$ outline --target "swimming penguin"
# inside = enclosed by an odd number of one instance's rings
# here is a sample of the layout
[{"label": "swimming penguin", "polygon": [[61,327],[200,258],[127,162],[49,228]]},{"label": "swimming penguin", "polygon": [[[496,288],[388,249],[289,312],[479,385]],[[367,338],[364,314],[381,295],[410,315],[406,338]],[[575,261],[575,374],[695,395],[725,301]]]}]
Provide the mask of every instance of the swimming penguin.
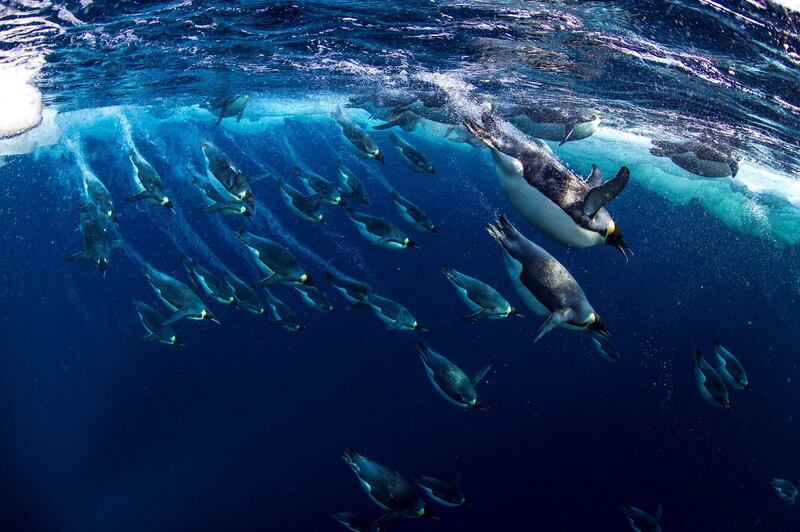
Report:
[{"label": "swimming penguin", "polygon": [[330,272],[326,272],[326,279],[329,284],[333,285],[352,306],[352,308],[358,308],[367,305],[367,299],[371,292],[371,288],[365,284],[347,277],[336,275]]},{"label": "swimming penguin", "polygon": [[270,320],[273,323],[293,332],[301,332],[304,328],[299,322],[297,316],[292,309],[281,300],[272,294],[269,290],[265,290],[268,309],[271,315]]},{"label": "swimming penguin", "polygon": [[80,213],[80,229],[84,243],[84,250],[66,257],[68,262],[90,261],[104,274],[111,255],[112,250],[122,247],[122,240],[110,240],[108,232],[107,223],[102,215],[94,209],[87,209]]},{"label": "swimming penguin", "polygon": [[172,326],[168,324],[164,324],[164,318],[159,315],[154,309],[145,303],[135,298],[132,299],[141,322],[148,334],[141,338],[145,341],[157,341],[164,344],[181,346],[183,343],[176,334]]},{"label": "swimming penguin", "polygon": [[402,218],[408,223],[420,231],[425,231],[433,233],[437,233],[438,229],[422,210],[407,199],[393,190],[390,194],[391,199],[393,200]]},{"label": "swimming penguin", "polygon": [[792,505],[794,505],[796,497],[798,493],[798,489],[791,481],[776,478],[772,480],[771,484],[777,495],[783,500]]},{"label": "swimming penguin", "polygon": [[346,119],[340,108],[333,113],[332,117],[342,129],[342,133],[349,142],[355,153],[361,157],[369,159],[375,159],[383,163],[384,161],[384,155],[373,139],[358,125]]},{"label": "swimming penguin", "polygon": [[337,164],[337,173],[341,186],[341,193],[347,200],[358,201],[365,204],[369,203],[368,199],[365,193],[363,185],[357,177],[339,161]]},{"label": "swimming penguin", "polygon": [[409,143],[404,140],[399,138],[395,133],[389,133],[389,139],[397,148],[402,160],[407,167],[413,171],[419,173],[426,173],[435,174],[435,170],[421,153]]},{"label": "swimming penguin", "polygon": [[491,149],[501,187],[514,207],[529,223],[554,240],[568,246],[583,248],[603,243],[612,245],[625,255],[627,247],[618,228],[604,206],[616,197],[627,185],[630,175],[627,167],[622,167],[616,176],[601,185],[598,178],[588,183],[577,176],[549,152],[536,143],[521,141],[505,133],[488,113],[483,113],[483,128],[468,118],[465,122],[466,127]]},{"label": "swimming penguin", "polygon": [[422,117],[410,110],[401,109],[398,111],[393,112],[386,117],[384,123],[374,126],[373,129],[380,130],[385,130],[394,127],[399,127],[406,132],[411,132],[415,130],[417,125],[422,121]]},{"label": "swimming penguin", "polygon": [[346,512],[336,512],[330,514],[331,518],[343,526],[348,530],[355,532],[381,532],[384,530],[379,526],[375,528],[373,525],[374,520],[367,519],[352,513]]},{"label": "swimming penguin", "polygon": [[429,506],[422,500],[414,489],[412,484],[405,480],[399,473],[357,453],[352,449],[347,449],[343,457],[344,461],[350,466],[356,475],[362,487],[374,503],[387,512],[384,516],[376,521],[372,526],[376,526],[395,517],[417,517],[434,518],[435,514]]},{"label": "swimming penguin", "polygon": [[234,290],[237,307],[246,311],[260,316],[264,314],[265,308],[263,303],[255,290],[248,284],[229,272],[224,272],[225,281],[232,286]]},{"label": "swimming penguin", "polygon": [[183,264],[187,271],[191,280],[196,287],[214,300],[220,303],[235,306],[237,305],[235,294],[234,287],[224,279],[219,277],[206,268],[197,264],[194,260],[187,256],[182,257]]},{"label": "swimming penguin", "polygon": [[503,249],[506,268],[513,284],[520,297],[533,312],[546,320],[539,330],[536,341],[549,332],[558,327],[569,329],[587,329],[607,336],[608,334],[601,318],[593,309],[580,286],[564,266],[543,249],[523,236],[504,216],[499,216],[496,225],[489,225],[488,232]]},{"label": "swimming penguin", "polygon": [[192,181],[193,185],[205,194],[205,195],[212,203],[208,205],[201,207],[201,212],[211,213],[215,212],[227,215],[232,215],[243,216],[247,218],[252,218],[252,212],[246,203],[238,199],[227,191],[223,191],[216,187],[209,181],[205,179],[201,179],[195,176]]},{"label": "swimming penguin", "polygon": [[551,108],[539,106],[529,106],[512,105],[512,106],[498,108],[498,113],[523,132],[535,138],[552,141],[558,141],[560,146],[569,141],[575,141],[587,138],[595,132],[600,122],[600,118],[596,114],[585,111],[568,111],[556,108]]},{"label": "swimming penguin", "polygon": [[328,180],[318,175],[304,171],[296,166],[293,169],[295,174],[303,183],[307,190],[311,193],[316,195],[320,202],[332,205],[338,205],[342,203],[342,196],[340,191]]},{"label": "swimming penguin", "polygon": [[239,95],[237,96],[229,96],[215,99],[201,106],[209,111],[213,114],[218,117],[217,125],[221,122],[223,118],[232,117],[236,117],[236,122],[239,123],[243,115],[244,110],[249,100],[249,96],[245,95]]},{"label": "swimming penguin", "polygon": [[657,157],[668,157],[679,167],[698,176],[712,178],[736,177],[739,169],[740,158],[729,150],[723,147],[707,141],[694,141],[676,142],[652,140],[653,147],[649,150],[651,154]]},{"label": "swimming penguin", "polygon": [[458,367],[442,355],[419,342],[416,347],[419,353],[427,374],[436,391],[447,401],[462,408],[473,408],[485,411],[485,408],[478,397],[474,387],[482,380],[491,369],[493,364],[489,364],[474,375],[471,379]]},{"label": "swimming penguin", "polygon": [[629,522],[632,529],[637,532],[660,532],[661,528],[659,522],[663,511],[661,505],[658,505],[655,517],[632,505],[627,504],[623,506],[623,510]]},{"label": "swimming penguin", "polygon": [[359,95],[349,97],[349,103],[344,106],[347,108],[357,108],[365,110],[372,118],[383,118],[392,115],[394,109],[413,103],[417,99],[414,95],[404,91],[380,89],[376,92],[373,91]]},{"label": "swimming penguin", "polygon": [[736,357],[725,348],[718,342],[718,341],[714,340],[714,347],[718,369],[723,378],[734,388],[739,390],[752,389],[752,385],[750,383],[743,367]]},{"label": "swimming penguin", "polygon": [[127,198],[128,202],[144,200],[154,204],[162,205],[174,213],[173,204],[165,192],[163,184],[159,175],[150,163],[138,154],[133,148],[129,152],[129,158],[134,168],[134,178],[139,192],[136,194]]},{"label": "swimming penguin", "polygon": [[305,195],[287,183],[282,180],[277,181],[284,202],[294,214],[307,221],[325,224],[325,218],[320,209],[320,203],[318,195],[309,196]]},{"label": "swimming penguin", "polygon": [[229,156],[208,141],[203,141],[200,146],[205,157],[207,169],[207,175],[209,179],[214,179],[218,182],[233,196],[238,200],[245,202],[253,210],[255,198],[252,193],[251,183],[264,179],[265,175],[258,176],[250,178],[231,160]]},{"label": "swimming penguin", "polygon": [[387,324],[387,330],[419,330],[427,332],[414,317],[406,307],[392,300],[370,292],[367,296],[366,303],[370,305],[374,313],[383,323]]},{"label": "swimming penguin", "polygon": [[185,284],[147,265],[143,270],[145,277],[161,300],[173,313],[163,324],[171,324],[183,318],[195,320],[208,320],[218,324],[220,323],[206,307],[200,298]]},{"label": "swimming penguin", "polygon": [[356,226],[360,234],[365,237],[368,241],[377,246],[389,249],[401,249],[415,247],[417,245],[398,228],[384,219],[356,211],[348,207],[346,210],[348,216]]},{"label": "swimming penguin", "polygon": [[88,174],[84,176],[84,184],[85,196],[89,200],[78,209],[82,213],[90,211],[97,211],[101,216],[98,221],[105,222],[112,221],[118,224],[118,214],[115,209],[108,190],[104,184],[96,176]]},{"label": "swimming penguin", "polygon": [[454,286],[459,297],[473,313],[463,316],[465,320],[474,322],[484,319],[500,319],[512,316],[521,316],[514,307],[492,287],[477,279],[466,275],[445,264],[442,268],[442,272],[447,280]]},{"label": "swimming penguin", "polygon": [[433,500],[445,506],[451,507],[468,506],[469,502],[459,488],[461,480],[461,474],[457,475],[453,481],[446,481],[414,473],[413,478],[414,482]]},{"label": "swimming penguin", "polygon": [[302,300],[312,308],[321,312],[334,312],[335,310],[328,300],[325,294],[313,286],[303,285],[298,285],[293,288],[300,293]]},{"label": "swimming penguin", "polygon": [[698,388],[703,398],[711,405],[732,410],[732,406],[729,400],[728,391],[721,377],[703,358],[700,350],[696,350],[695,355],[695,377]]},{"label": "swimming penguin", "polygon": [[607,335],[595,331],[589,330],[588,333],[591,339],[596,352],[602,356],[605,359],[611,362],[615,362],[621,360],[621,356],[615,345]]},{"label": "swimming penguin", "polygon": [[259,288],[276,284],[295,285],[308,285],[313,284],[309,276],[300,265],[292,253],[284,247],[273,241],[242,230],[234,232],[236,238],[251,252],[259,269],[267,276],[253,285]]},{"label": "swimming penguin", "polygon": [[459,143],[468,145],[474,148],[485,147],[484,143],[472,134],[462,125],[448,127],[443,135],[445,139],[455,143]]}]

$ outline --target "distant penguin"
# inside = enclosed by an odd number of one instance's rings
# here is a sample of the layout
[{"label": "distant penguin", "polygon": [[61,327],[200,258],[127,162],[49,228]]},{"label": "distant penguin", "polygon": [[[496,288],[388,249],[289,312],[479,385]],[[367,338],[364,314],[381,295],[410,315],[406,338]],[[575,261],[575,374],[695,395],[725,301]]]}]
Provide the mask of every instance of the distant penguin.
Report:
[{"label": "distant penguin", "polygon": [[342,203],[342,194],[330,181],[314,173],[304,171],[296,165],[293,169],[295,174],[303,183],[306,188],[311,194],[315,194],[320,202],[332,205],[338,205]]},{"label": "distant penguin", "polygon": [[413,478],[414,482],[432,499],[440,504],[450,507],[468,506],[469,502],[459,488],[461,480],[461,474],[457,475],[453,481],[446,481],[435,478],[414,473]]},{"label": "distant penguin", "polygon": [[419,230],[433,233],[437,233],[438,229],[434,224],[422,210],[406,198],[394,191],[389,193],[402,218],[413,227]]},{"label": "distant penguin", "polygon": [[600,119],[597,115],[587,111],[569,111],[561,109],[538,106],[527,106],[513,105],[499,108],[498,113],[521,131],[535,138],[559,142],[559,146],[569,141],[577,141],[591,136],[597,129]]},{"label": "distant penguin", "polygon": [[407,481],[397,472],[357,453],[351,449],[347,449],[343,457],[344,461],[348,464],[356,475],[362,487],[375,504],[387,512],[382,518],[375,522],[374,526],[395,517],[418,517],[433,518],[436,514],[423,501],[416,492],[412,484]]},{"label": "distant penguin", "polygon": [[149,266],[143,269],[144,276],[161,300],[173,313],[163,324],[171,324],[183,318],[195,320],[208,320],[218,324],[220,323],[206,307],[200,298],[187,286],[181,282]]},{"label": "distant penguin", "polygon": [[330,272],[326,272],[326,278],[327,282],[336,288],[349,303],[355,308],[367,305],[367,299],[371,292],[371,288],[365,284],[347,277],[336,275]]},{"label": "distant penguin", "polygon": [[422,153],[405,140],[401,139],[394,133],[389,133],[389,139],[397,148],[402,160],[407,167],[413,171],[419,173],[426,173],[435,174],[435,170]]},{"label": "distant penguin", "polygon": [[364,187],[360,180],[347,168],[339,161],[337,164],[337,173],[341,186],[341,193],[348,200],[360,202],[367,205],[369,202],[365,192]]},{"label": "distant penguin", "polygon": [[103,222],[113,221],[118,224],[118,214],[111,199],[110,193],[105,185],[95,175],[84,175],[84,184],[85,196],[89,200],[78,209],[82,214],[91,211],[97,211],[100,215],[99,220]]},{"label": "distant penguin", "polygon": [[267,276],[253,285],[259,288],[276,284],[295,285],[304,285],[313,284],[310,277],[300,265],[294,255],[283,246],[269,239],[255,235],[246,231],[240,230],[234,233],[236,238],[249,250],[260,270]]},{"label": "distant penguin", "polygon": [[346,512],[337,512],[330,514],[331,518],[340,524],[348,530],[355,532],[381,532],[384,530],[379,526],[375,528],[373,525],[374,520],[367,519],[352,513]]},{"label": "distant penguin", "polygon": [[499,217],[496,225],[489,225],[488,232],[503,249],[506,268],[513,284],[520,297],[533,312],[546,320],[539,330],[536,341],[557,327],[572,329],[587,329],[604,335],[608,335],[602,320],[589,303],[583,291],[574,278],[563,265],[543,249],[523,236],[503,215]]},{"label": "distant penguin", "polygon": [[600,184],[599,171],[594,174],[594,179],[587,182],[577,176],[547,150],[536,143],[523,141],[506,133],[489,114],[484,113],[481,126],[468,118],[464,125],[491,149],[501,187],[514,207],[526,221],[554,240],[568,246],[582,248],[604,243],[613,246],[626,256],[627,247],[617,226],[605,208],[627,185],[630,175],[627,167],[622,167],[616,176],[607,182]]},{"label": "distant penguin", "polygon": [[250,285],[231,273],[225,271],[224,276],[226,281],[234,290],[236,305],[238,308],[257,315],[263,315],[265,311],[265,307],[261,299],[256,291]]},{"label": "distant penguin", "polygon": [[796,497],[798,493],[798,488],[791,482],[789,480],[774,478],[771,483],[772,486],[779,498],[785,501],[790,505],[794,505]]},{"label": "distant penguin", "polygon": [[612,362],[617,362],[622,358],[619,352],[609,336],[595,331],[589,330],[588,332],[596,352],[602,356],[606,360]]},{"label": "distant penguin", "polygon": [[300,295],[303,301],[312,308],[321,312],[332,312],[335,310],[328,300],[324,293],[315,287],[306,285],[297,285],[293,287]]},{"label": "distant penguin", "polygon": [[192,259],[185,255],[182,259],[183,264],[187,271],[191,280],[196,287],[210,297],[220,303],[236,306],[236,299],[234,289],[225,279],[219,277],[205,267],[199,265]]},{"label": "distant penguin", "polygon": [[285,203],[292,212],[304,220],[312,222],[326,224],[325,218],[320,209],[320,201],[318,195],[307,196],[302,193],[284,181],[278,180],[278,185]]},{"label": "distant penguin", "polygon": [[304,328],[299,322],[297,316],[291,308],[281,300],[272,294],[269,290],[265,290],[268,307],[271,322],[293,332],[301,332]]},{"label": "distant penguin", "polygon": [[651,154],[657,157],[668,157],[678,166],[689,172],[702,177],[715,178],[736,177],[739,169],[740,158],[728,149],[707,141],[692,141],[676,142],[652,140],[653,147],[649,150]]},{"label": "distant penguin", "polygon": [[217,125],[225,118],[232,117],[236,117],[236,122],[239,123],[243,116],[244,110],[249,100],[249,95],[238,95],[236,96],[227,96],[215,99],[201,106],[209,111],[213,114],[218,117]]},{"label": "distant penguin", "polygon": [[374,159],[384,163],[384,157],[383,153],[373,139],[359,126],[346,118],[340,108],[333,113],[332,117],[340,127],[345,138],[358,156],[368,159]]},{"label": "distant penguin", "polygon": [[141,340],[148,341],[157,341],[164,344],[181,346],[183,343],[176,334],[172,326],[168,324],[164,324],[165,318],[161,317],[154,309],[145,303],[133,297],[133,302],[137,313],[143,326],[147,332],[147,335],[143,336]]},{"label": "distant penguin", "polygon": [[714,344],[717,366],[722,377],[733,387],[738,390],[753,389],[749,381],[745,371],[742,365],[734,355],[715,340]]},{"label": "distant penguin", "polygon": [[475,278],[466,275],[445,264],[442,268],[442,272],[447,280],[454,286],[459,297],[467,306],[472,313],[463,318],[468,321],[477,321],[485,319],[500,319],[512,316],[520,316],[516,309],[509,304],[507,300],[489,285]]},{"label": "distant penguin", "polygon": [[376,130],[382,130],[389,129],[393,127],[398,127],[407,132],[411,132],[415,130],[418,124],[422,121],[422,117],[410,110],[400,109],[399,111],[393,112],[385,118],[385,122],[381,124],[372,127]]},{"label": "distant penguin", "polygon": [[208,141],[203,141],[200,146],[205,157],[207,170],[207,178],[216,180],[220,184],[233,196],[238,200],[244,202],[253,210],[255,199],[252,192],[252,183],[265,178],[267,176],[248,177],[231,159],[228,155]]},{"label": "distant penguin", "polygon": [[121,248],[122,240],[110,240],[106,221],[103,220],[103,215],[93,209],[87,209],[80,213],[80,230],[83,238],[84,250],[65,257],[68,262],[91,261],[101,272],[105,273],[113,249]]},{"label": "distant penguin", "polygon": [[401,249],[415,247],[417,245],[398,228],[386,220],[382,218],[370,215],[348,208],[346,210],[348,216],[355,225],[361,235],[374,245],[389,249]]},{"label": "distant penguin", "polygon": [[162,205],[174,213],[174,208],[172,202],[166,194],[161,178],[152,165],[132,149],[129,152],[129,157],[134,169],[134,178],[138,189],[138,193],[127,198],[127,201],[136,201],[145,200],[153,204]]},{"label": "distant penguin", "polygon": [[201,207],[201,212],[214,213],[214,212],[226,215],[243,216],[247,218],[252,218],[252,212],[248,205],[231,194],[226,190],[217,188],[209,181],[205,179],[201,179],[195,176],[191,183],[207,197],[212,203],[208,205]]},{"label": "distant penguin", "polygon": [[462,408],[474,408],[480,410],[486,410],[476,393],[475,387],[486,375],[492,369],[492,364],[488,364],[470,379],[460,368],[442,355],[431,349],[419,341],[416,347],[431,382],[438,393],[450,403]]},{"label": "distant penguin", "polygon": [[632,529],[637,532],[661,532],[660,522],[662,514],[662,506],[658,505],[655,517],[634,506],[627,504],[623,506],[623,511],[627,518]]},{"label": "distant penguin", "polygon": [[381,321],[387,325],[387,330],[417,330],[426,331],[406,307],[392,300],[370,292],[365,300],[369,304],[375,314]]},{"label": "distant penguin", "polygon": [[696,350],[695,355],[695,380],[702,397],[710,404],[714,406],[728,409],[732,409],[727,389],[721,377],[704,359],[700,350]]}]

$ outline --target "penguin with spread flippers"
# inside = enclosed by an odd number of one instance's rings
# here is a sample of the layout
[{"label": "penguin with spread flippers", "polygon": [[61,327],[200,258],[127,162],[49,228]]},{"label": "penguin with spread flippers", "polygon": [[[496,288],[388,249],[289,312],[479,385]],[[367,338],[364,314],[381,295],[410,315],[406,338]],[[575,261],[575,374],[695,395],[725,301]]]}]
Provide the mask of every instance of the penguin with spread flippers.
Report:
[{"label": "penguin with spread flippers", "polygon": [[292,332],[301,332],[305,328],[300,324],[296,314],[290,307],[281,300],[272,294],[269,290],[265,290],[267,304],[271,322],[284,328]]},{"label": "penguin with spread flippers", "polygon": [[258,294],[249,284],[229,272],[224,272],[225,281],[234,288],[235,301],[238,308],[257,315],[263,315],[265,311],[265,307]]},{"label": "penguin with spread flippers", "polygon": [[248,249],[253,257],[258,268],[267,276],[253,285],[259,288],[276,284],[295,285],[304,285],[313,284],[310,277],[300,265],[294,255],[283,246],[271,240],[240,229],[234,233],[235,237]]},{"label": "penguin with spread flippers", "polygon": [[627,167],[622,167],[615,177],[601,184],[598,171],[595,179],[587,182],[576,175],[540,144],[513,136],[504,130],[494,117],[484,112],[481,125],[467,118],[464,123],[468,130],[491,149],[501,187],[513,206],[528,223],[557,242],[569,246],[582,248],[604,243],[613,246],[626,256],[627,248],[620,231],[605,206],[622,192],[631,177]]},{"label": "penguin with spread flippers", "polygon": [[144,276],[162,301],[173,313],[163,324],[171,324],[183,318],[195,320],[208,320],[218,324],[220,323],[206,307],[202,301],[190,288],[180,281],[147,265],[143,270]]},{"label": "penguin with spread flippers", "polygon": [[233,96],[226,96],[217,98],[200,106],[206,109],[218,118],[217,125],[225,118],[232,117],[236,117],[236,123],[240,122],[249,99],[249,95],[237,95]]},{"label": "penguin with spread flippers", "polygon": [[379,160],[382,164],[384,161],[384,156],[377,144],[361,127],[346,118],[339,107],[332,115],[333,118],[340,127],[345,138],[356,154],[362,158]]},{"label": "penguin with spread flippers", "polygon": [[366,284],[342,275],[336,275],[330,272],[326,272],[326,278],[327,282],[336,288],[349,303],[355,308],[367,305],[367,299],[371,292],[371,288]]},{"label": "penguin with spread flippers", "polygon": [[736,177],[739,170],[741,158],[730,150],[726,148],[708,141],[690,141],[676,142],[657,140],[652,140],[653,147],[649,150],[651,154],[657,157],[668,157],[679,167],[689,172],[702,177],[715,178]]},{"label": "penguin with spread flippers", "polygon": [[459,490],[459,485],[461,481],[461,474],[457,475],[455,479],[451,481],[447,481],[427,476],[414,473],[413,478],[414,482],[432,499],[438,503],[448,507],[468,506],[470,503],[463,493]]},{"label": "penguin with spread flippers", "polygon": [[491,370],[492,364],[489,364],[470,378],[457,366],[442,355],[431,349],[419,341],[416,347],[425,368],[427,374],[436,391],[448,402],[462,408],[474,408],[480,410],[486,410],[476,393],[475,387],[486,375]]},{"label": "penguin with spread flippers", "polygon": [[354,174],[339,161],[337,164],[337,174],[341,187],[341,195],[348,200],[360,202],[367,205],[369,202],[362,183]]},{"label": "penguin with spread flippers", "polygon": [[416,247],[416,244],[399,229],[391,223],[384,219],[354,210],[348,207],[346,210],[348,216],[355,225],[361,235],[374,245],[389,249],[402,249]]},{"label": "penguin with spread flippers", "polygon": [[145,303],[133,297],[133,302],[137,313],[143,326],[148,333],[141,339],[145,341],[157,341],[164,344],[181,346],[183,343],[176,334],[172,326],[164,323],[165,319],[157,313],[157,311]]},{"label": "penguin with spread flippers", "polygon": [[745,371],[743,366],[737,358],[717,341],[715,339],[714,346],[715,356],[719,372],[726,381],[734,388],[740,390],[751,390],[752,386]]},{"label": "penguin with spread flippers", "polygon": [[509,105],[497,107],[497,113],[523,132],[535,138],[559,142],[559,146],[569,141],[577,141],[591,136],[598,128],[600,121],[600,117],[589,111],[573,111],[550,107],[536,106]]},{"label": "penguin with spread flippers", "polygon": [[623,511],[632,529],[637,532],[661,532],[660,520],[662,515],[662,506],[658,505],[655,517],[638,508],[629,504],[623,505]]},{"label": "penguin with spread flippers", "polygon": [[702,351],[696,350],[694,359],[696,384],[701,395],[709,404],[720,408],[733,409],[729,398],[728,391],[721,376],[705,360],[702,355]]},{"label": "penguin with spread flippers", "polygon": [[174,208],[172,203],[166,193],[160,176],[151,164],[138,154],[134,149],[129,150],[129,157],[134,169],[134,178],[137,186],[138,192],[134,195],[127,198],[129,202],[145,200],[156,205],[162,205],[174,213]]},{"label": "penguin with spread flippers", "polygon": [[208,296],[220,303],[237,306],[234,287],[224,279],[218,276],[208,269],[200,265],[188,256],[184,256],[182,261],[194,285]]},{"label": "penguin with spread flippers", "polygon": [[432,165],[428,162],[424,155],[408,142],[402,139],[394,133],[389,133],[389,141],[396,146],[401,159],[408,168],[417,173],[426,173],[435,174],[435,170]]},{"label": "penguin with spread flippers", "polygon": [[107,224],[102,215],[95,208],[87,209],[80,213],[80,229],[83,239],[84,249],[65,258],[68,262],[90,261],[104,274],[106,270],[112,251],[122,246],[122,240],[110,240]]},{"label": "penguin with spread flippers", "polygon": [[303,301],[312,308],[321,312],[334,312],[335,310],[324,293],[314,286],[304,285],[297,285],[293,287],[300,295]]},{"label": "penguin with spread flippers", "polygon": [[398,210],[402,218],[416,229],[433,233],[437,233],[438,229],[423,211],[409,200],[393,190],[390,195]]},{"label": "penguin with spread flippers", "polygon": [[344,461],[349,465],[357,477],[362,487],[373,502],[388,513],[372,524],[376,526],[394,517],[417,517],[434,518],[436,513],[419,497],[412,484],[407,481],[396,471],[363,456],[351,449],[347,449],[343,457]]},{"label": "penguin with spread flippers", "polygon": [[331,182],[319,175],[309,172],[304,171],[296,165],[293,169],[295,174],[302,182],[308,191],[316,196],[320,202],[332,205],[338,205],[342,203],[342,194]]},{"label": "penguin with spread flippers", "polygon": [[778,497],[793,506],[798,493],[798,488],[792,482],[788,480],[776,478],[772,480],[771,484]]},{"label": "penguin with spread flippers", "polygon": [[355,532],[381,532],[384,530],[379,526],[372,526],[375,520],[363,518],[363,517],[347,512],[336,512],[331,514],[330,513],[331,518],[348,530]]},{"label": "penguin with spread flippers", "polygon": [[580,286],[564,266],[542,248],[523,236],[504,216],[500,216],[495,225],[489,225],[488,232],[502,248],[507,271],[519,296],[534,313],[546,319],[536,338],[537,341],[547,333],[558,327],[575,330],[590,330],[606,336],[608,335],[602,319],[593,309]]},{"label": "penguin with spread flippers", "polygon": [[464,274],[447,265],[442,265],[442,272],[447,280],[454,286],[459,297],[472,312],[463,318],[468,321],[477,321],[485,319],[500,319],[512,316],[520,316],[516,309],[496,290],[487,284],[475,278]]},{"label": "penguin with spread flippers", "polygon": [[381,321],[387,325],[387,330],[417,330],[426,331],[406,307],[388,298],[370,292],[366,297],[366,301],[370,306],[375,314]]},{"label": "penguin with spread flippers", "polygon": [[302,219],[310,222],[326,224],[325,218],[320,209],[320,198],[316,195],[309,196],[302,193],[287,183],[282,180],[277,181],[284,202],[292,212]]}]

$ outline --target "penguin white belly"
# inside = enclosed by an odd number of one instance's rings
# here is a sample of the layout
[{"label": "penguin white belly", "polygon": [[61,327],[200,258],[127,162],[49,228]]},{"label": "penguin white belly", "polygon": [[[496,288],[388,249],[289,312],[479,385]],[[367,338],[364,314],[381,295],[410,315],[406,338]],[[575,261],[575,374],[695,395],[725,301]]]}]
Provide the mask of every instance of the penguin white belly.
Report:
[{"label": "penguin white belly", "polygon": [[356,225],[357,229],[361,235],[373,244],[382,238],[368,231],[365,224],[357,220],[353,219],[354,224]]},{"label": "penguin white belly", "polygon": [[694,152],[674,154],[671,158],[675,164],[688,171],[704,177],[716,178],[727,177],[731,176],[731,168],[727,163],[723,162],[705,160],[699,159]]},{"label": "penguin white belly", "polygon": [[605,242],[605,237],[599,233],[587,230],[580,226],[556,204],[534,187],[528,184],[520,173],[512,176],[498,168],[498,176],[501,187],[515,209],[530,224],[554,240],[570,247],[585,248]]},{"label": "penguin white belly", "polygon": [[359,476],[359,481],[365,491],[373,502],[377,505],[382,509],[386,511],[391,511],[391,509],[386,506],[375,498],[372,493],[371,485],[360,477]]},{"label": "penguin white belly", "polygon": [[571,136],[570,135],[570,140],[580,140],[588,137],[592,135],[596,130],[599,124],[600,120],[599,118],[589,122],[583,122],[578,124],[573,128],[573,132]]},{"label": "penguin white belly", "polygon": [[276,273],[271,269],[260,259],[259,251],[249,246],[246,246],[247,248],[253,256],[257,265],[262,272],[269,276]]}]

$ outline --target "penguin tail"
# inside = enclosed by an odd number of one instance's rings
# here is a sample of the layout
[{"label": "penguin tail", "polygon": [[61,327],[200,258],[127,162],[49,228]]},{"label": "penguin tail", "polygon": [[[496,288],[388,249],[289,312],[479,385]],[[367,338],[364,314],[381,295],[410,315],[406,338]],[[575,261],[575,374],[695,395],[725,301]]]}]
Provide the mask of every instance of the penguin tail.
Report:
[{"label": "penguin tail", "polygon": [[358,455],[350,446],[345,451],[343,455],[343,459],[346,463],[352,467]]},{"label": "penguin tail", "polygon": [[441,266],[441,270],[444,275],[449,278],[451,276],[453,272],[453,268],[448,265],[447,263],[443,263]]},{"label": "penguin tail", "polygon": [[696,349],[695,351],[694,358],[696,364],[699,364],[702,359],[702,352],[700,349]]}]

